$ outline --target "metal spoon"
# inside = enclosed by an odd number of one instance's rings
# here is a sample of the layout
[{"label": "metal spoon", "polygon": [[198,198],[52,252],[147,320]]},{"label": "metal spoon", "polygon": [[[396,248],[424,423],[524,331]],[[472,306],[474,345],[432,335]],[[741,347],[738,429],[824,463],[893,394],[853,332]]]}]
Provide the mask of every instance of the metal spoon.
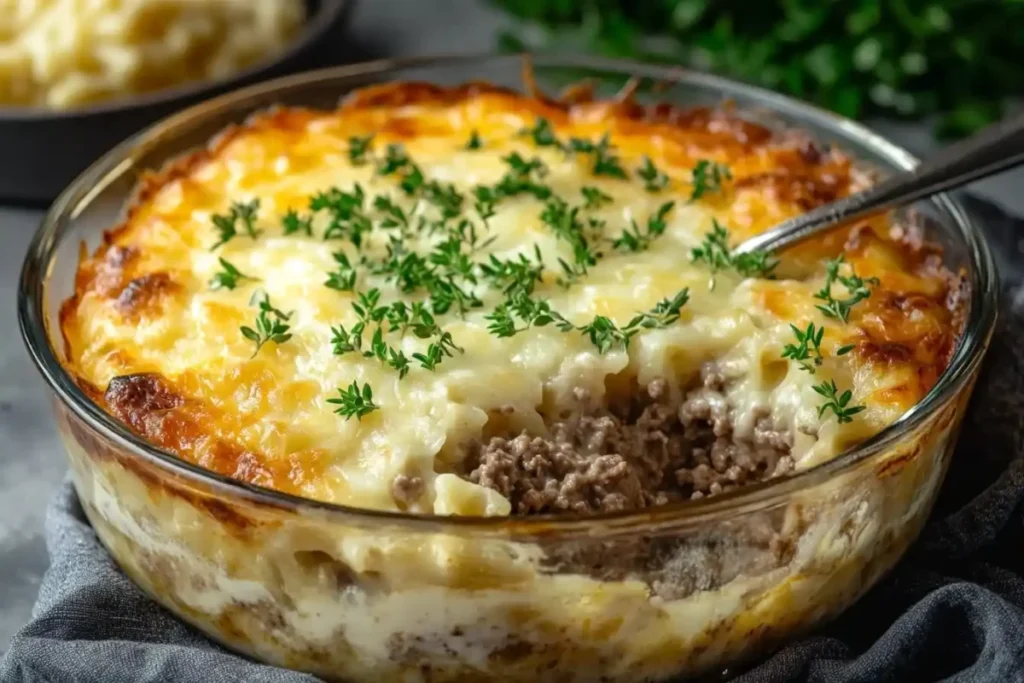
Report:
[{"label": "metal spoon", "polygon": [[860,218],[945,191],[1000,172],[1024,163],[1024,114],[987,127],[973,136],[947,147],[912,170],[899,173],[863,191],[822,206],[783,222],[769,230],[742,242],[732,251],[736,254],[762,250],[771,252],[790,246],[831,228],[839,223]]}]

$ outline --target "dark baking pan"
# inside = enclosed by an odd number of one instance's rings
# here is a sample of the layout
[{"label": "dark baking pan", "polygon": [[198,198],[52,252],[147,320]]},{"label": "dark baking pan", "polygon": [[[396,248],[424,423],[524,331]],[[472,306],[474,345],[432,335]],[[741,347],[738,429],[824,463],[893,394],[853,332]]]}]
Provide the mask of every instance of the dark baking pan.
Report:
[{"label": "dark baking pan", "polygon": [[119,142],[152,123],[182,108],[239,86],[292,71],[309,68],[332,58],[336,44],[340,43],[338,34],[349,14],[354,0],[307,0],[307,18],[304,28],[287,49],[265,61],[222,79],[191,83],[142,95],[115,99],[73,110],[56,111],[39,108],[0,108],[0,203],[39,204],[49,202],[88,165]]}]

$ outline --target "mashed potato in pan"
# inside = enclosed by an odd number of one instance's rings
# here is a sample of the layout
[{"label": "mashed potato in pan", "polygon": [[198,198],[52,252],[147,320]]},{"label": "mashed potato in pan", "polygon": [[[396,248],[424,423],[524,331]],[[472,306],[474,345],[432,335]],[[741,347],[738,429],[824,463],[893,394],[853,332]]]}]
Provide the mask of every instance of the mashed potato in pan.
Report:
[{"label": "mashed potato in pan", "polygon": [[221,78],[283,50],[302,25],[305,10],[303,0],[0,0],[0,105],[36,106],[66,109],[112,98],[153,91],[191,81]]}]

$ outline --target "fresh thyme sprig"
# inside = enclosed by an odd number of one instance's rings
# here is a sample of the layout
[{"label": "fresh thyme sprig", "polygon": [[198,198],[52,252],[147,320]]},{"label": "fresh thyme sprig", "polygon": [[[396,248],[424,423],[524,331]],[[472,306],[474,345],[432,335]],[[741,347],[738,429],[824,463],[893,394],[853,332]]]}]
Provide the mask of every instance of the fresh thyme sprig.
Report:
[{"label": "fresh thyme sprig", "polygon": [[338,265],[336,270],[328,273],[328,279],[323,283],[326,287],[340,291],[354,291],[357,278],[357,271],[352,265],[347,255],[343,252],[337,252],[332,255],[335,261]]},{"label": "fresh thyme sprig", "polygon": [[588,324],[578,328],[591,342],[602,355],[617,345],[627,348],[632,338],[642,329],[651,329],[664,328],[679,320],[681,308],[689,301],[689,289],[684,288],[671,298],[667,298],[658,303],[651,311],[638,314],[621,328],[607,316],[597,316]]},{"label": "fresh thyme sprig", "polygon": [[711,231],[706,234],[700,246],[691,250],[691,263],[705,263],[711,270],[710,290],[715,288],[715,274],[723,270],[732,269],[745,277],[755,277],[770,278],[774,269],[778,266],[779,261],[765,252],[757,252],[733,255],[728,243],[728,231],[713,218]]},{"label": "fresh thyme sprig", "polygon": [[240,280],[256,280],[256,278],[247,275],[242,272],[232,264],[221,256],[218,260],[222,269],[215,273],[208,285],[213,289],[227,289],[231,290],[235,289]]},{"label": "fresh thyme sprig", "polygon": [[679,320],[682,308],[689,300],[689,288],[683,288],[672,297],[664,299],[656,304],[652,311],[640,313],[627,324],[626,329],[642,328],[651,329],[664,328]]},{"label": "fresh thyme sprig", "polygon": [[409,362],[403,351],[395,349],[387,344],[383,338],[384,333],[382,328],[378,327],[375,331],[370,343],[370,347],[367,351],[361,352],[363,356],[369,358],[375,358],[386,365],[398,372],[400,379],[404,378],[409,372]]},{"label": "fresh thyme sprig", "polygon": [[690,201],[696,201],[708,193],[721,191],[723,182],[731,179],[731,171],[726,165],[704,159],[697,161],[692,172],[692,187]]},{"label": "fresh thyme sprig", "polygon": [[373,402],[373,396],[371,386],[366,382],[361,389],[357,381],[353,381],[351,385],[345,389],[338,388],[339,397],[329,398],[326,402],[340,406],[334,412],[348,419],[355,417],[359,420],[380,407]]},{"label": "fresh thyme sprig", "polygon": [[386,176],[394,174],[405,167],[410,164],[410,160],[405,151],[404,146],[393,143],[386,146],[385,156],[378,165],[377,172],[381,175]]},{"label": "fresh thyme sprig", "polygon": [[570,138],[569,149],[574,152],[592,154],[594,162],[592,169],[593,175],[603,175],[620,179],[628,179],[629,175],[622,166],[620,161],[614,151],[614,147],[611,143],[609,134],[605,133],[597,143],[582,138]]},{"label": "fresh thyme sprig", "polygon": [[[486,320],[490,321],[488,331],[500,338],[512,336],[531,327],[543,327],[553,323],[560,330],[566,332],[573,330],[575,326],[556,311],[552,309],[549,302],[545,300],[534,300],[525,291],[515,291],[505,301],[498,305],[492,313],[485,316]],[[516,317],[522,322],[522,326],[516,327]]]},{"label": "fresh thyme sprig", "polygon": [[291,317],[291,313],[285,313],[271,305],[269,296],[261,290],[256,290],[250,300],[249,305],[258,305],[259,309],[255,323],[255,327],[242,326],[240,330],[244,337],[252,341],[257,345],[251,357],[255,357],[266,343],[273,342],[279,345],[291,339],[290,326],[287,322]]},{"label": "fresh thyme sprig", "polygon": [[421,367],[429,371],[434,371],[445,357],[454,357],[453,351],[465,352],[463,348],[456,346],[449,332],[442,332],[438,338],[438,341],[430,344],[427,349],[426,353],[414,353],[413,358],[419,363]]},{"label": "fresh thyme sprig", "polygon": [[334,186],[326,191],[317,193],[310,198],[309,207],[312,212],[327,211],[330,220],[323,234],[324,239],[348,238],[357,249],[361,248],[364,235],[372,231],[373,227],[371,219],[364,213],[365,192],[357,182],[349,193]]},{"label": "fresh thyme sprig", "polygon": [[350,160],[353,165],[361,165],[365,163],[367,154],[371,147],[374,136],[372,134],[364,136],[353,136],[349,138],[349,142],[348,152]]},{"label": "fresh thyme sprig", "polygon": [[289,209],[282,217],[282,229],[285,236],[296,234],[304,234],[309,237],[313,236],[312,215],[301,215],[293,209]]},{"label": "fresh thyme sprig", "polygon": [[811,387],[814,391],[826,399],[825,403],[819,406],[818,415],[820,419],[830,409],[840,424],[852,422],[854,415],[866,409],[865,405],[850,405],[852,398],[852,390],[848,389],[840,394],[834,379]]},{"label": "fresh thyme sprig", "polygon": [[591,186],[583,186],[581,192],[585,201],[584,208],[590,210],[597,209],[613,201],[613,198],[600,190],[599,188]]},{"label": "fresh thyme sprig", "polygon": [[823,361],[820,346],[824,332],[824,327],[816,328],[812,321],[804,331],[794,325],[789,325],[798,343],[785,345],[781,357],[791,359],[797,362],[801,368],[811,374],[815,373],[816,367],[821,365]]},{"label": "fresh thyme sprig", "polygon": [[[399,300],[387,306],[380,304],[380,291],[376,288],[360,293],[352,306],[360,320],[348,330],[343,324],[332,327],[331,349],[336,356],[356,351],[366,358],[374,358],[398,372],[400,380],[409,373],[410,361],[403,351],[388,344],[384,338],[385,332],[383,322],[387,322],[389,332],[398,332],[403,336],[409,329],[419,339],[438,338],[428,346],[426,353],[415,353],[411,356],[422,368],[433,371],[445,357],[452,357],[454,351],[464,352],[454,342],[450,333],[442,331],[431,314],[422,303],[416,302],[410,306]],[[373,323],[377,326],[368,344],[364,343],[363,334]]]},{"label": "fresh thyme sprig", "polygon": [[255,240],[262,233],[255,226],[260,205],[260,198],[255,198],[247,202],[233,202],[230,206],[227,214],[214,214],[211,219],[214,227],[218,234],[218,241],[209,249],[212,251],[225,244],[241,233],[239,224],[246,235]]},{"label": "fresh thyme sprig", "polygon": [[464,196],[451,184],[446,185],[433,181],[423,184],[423,192],[426,199],[437,207],[440,212],[443,221],[453,219],[461,215]]},{"label": "fresh thyme sprig", "polygon": [[[791,359],[797,362],[801,369],[811,374],[815,373],[817,367],[821,366],[824,361],[820,346],[824,333],[824,327],[816,327],[814,323],[810,322],[804,331],[794,325],[789,324],[798,344],[785,344],[781,357]],[[844,345],[836,350],[836,356],[844,356],[854,349],[855,345]]]},{"label": "fresh thyme sprig", "polygon": [[[827,302],[816,306],[825,316],[847,322],[851,309],[856,304],[870,297],[871,291],[867,285],[878,285],[880,281],[876,278],[862,278],[856,275],[852,268],[848,277],[841,274],[841,268],[844,264],[843,254],[826,262],[826,280],[821,290],[813,296],[817,299]],[[850,295],[847,299],[836,299],[831,292],[832,287],[837,281],[845,287]]]},{"label": "fresh thyme sprig", "polygon": [[374,200],[374,209],[384,215],[384,219],[380,222],[380,227],[386,229],[398,228],[404,231],[409,228],[409,217],[403,209],[395,203],[387,195],[377,195]]},{"label": "fresh thyme sprig", "polygon": [[642,166],[638,169],[637,174],[641,179],[645,181],[645,189],[649,192],[658,192],[665,188],[668,184],[669,180],[668,176],[660,171],[653,163],[649,157],[644,156]]},{"label": "fresh thyme sprig", "polygon": [[520,253],[517,258],[509,259],[501,259],[493,254],[489,255],[488,260],[479,264],[478,267],[483,277],[489,281],[491,285],[497,288],[502,288],[506,295],[516,292],[521,292],[527,295],[531,295],[537,283],[543,282],[544,265],[539,245],[534,245],[535,262],[530,260],[525,254]]},{"label": "fresh thyme sprig", "polygon": [[488,330],[497,337],[510,337],[532,327],[542,327],[553,323],[562,332],[578,331],[587,337],[600,353],[604,354],[616,345],[628,346],[630,340],[642,329],[664,328],[679,320],[681,308],[689,301],[689,290],[684,288],[671,297],[663,300],[648,312],[639,313],[621,328],[610,318],[599,315],[585,325],[577,326],[553,309],[547,300],[535,300],[522,291],[514,292],[491,313],[484,318],[489,321]]},{"label": "fresh thyme sprig", "polygon": [[526,135],[532,137],[535,145],[540,146],[550,146],[561,147],[561,144],[556,135],[549,121],[543,117],[538,117],[533,127],[521,129],[520,135]]},{"label": "fresh thyme sprig", "polygon": [[545,203],[545,207],[540,216],[541,220],[557,238],[568,243],[573,252],[572,264],[559,257],[558,262],[565,276],[559,279],[559,284],[567,287],[586,275],[590,267],[596,264],[602,254],[593,251],[583,231],[583,225],[579,218],[579,207],[570,206],[562,197],[555,196]]},{"label": "fresh thyme sprig", "polygon": [[[539,159],[533,158],[528,161],[515,151],[501,159],[509,166],[509,170],[487,195],[496,201],[506,197],[527,193],[541,200],[547,199],[552,193],[550,187],[540,181],[548,174],[547,166]],[[477,192],[477,200],[482,199]]]},{"label": "fresh thyme sprig", "polygon": [[638,252],[648,249],[653,240],[665,232],[667,225],[665,218],[674,206],[674,202],[669,201],[661,205],[656,213],[649,216],[645,227],[642,232],[635,219],[631,220],[631,227],[624,230],[620,237],[612,242],[614,248],[632,252]]}]

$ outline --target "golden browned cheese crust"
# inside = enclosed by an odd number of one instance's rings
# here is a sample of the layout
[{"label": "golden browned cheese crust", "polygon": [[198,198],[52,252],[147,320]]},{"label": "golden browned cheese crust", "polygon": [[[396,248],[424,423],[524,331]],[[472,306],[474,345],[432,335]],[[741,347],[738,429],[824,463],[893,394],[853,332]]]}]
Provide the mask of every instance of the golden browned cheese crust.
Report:
[{"label": "golden browned cheese crust", "polygon": [[[710,217],[728,226],[733,244],[778,222],[861,188],[870,181],[841,151],[820,147],[798,131],[774,132],[729,110],[638,104],[631,98],[599,102],[578,89],[562,100],[525,96],[481,83],[448,89],[421,83],[394,83],[359,90],[333,112],[280,108],[254,117],[195,153],[144,179],[123,223],[110,231],[94,254],[82,253],[74,294],[61,308],[60,322],[67,348],[66,367],[95,401],[142,438],[198,465],[249,483],[314,498],[368,507],[404,509],[389,493],[396,475],[427,478],[422,511],[499,514],[502,506],[480,493],[456,493],[433,476],[452,471],[456,445],[488,436],[487,424],[505,403],[542,405],[555,385],[609,386],[619,375],[689,382],[705,359],[742,361],[742,377],[757,377],[745,390],[776,406],[784,391],[799,398],[777,410],[776,421],[806,433],[813,383],[837,377],[867,409],[848,425],[824,418],[801,449],[807,467],[880,430],[924,397],[947,366],[961,329],[966,302],[963,280],[942,269],[938,252],[909,229],[880,218],[842,229],[785,253],[775,279],[752,279],[719,272],[714,291],[704,285],[708,274],[690,261],[689,249],[710,229]],[[287,209],[305,210],[309,195],[333,185],[350,186],[347,144],[351,136],[374,135],[375,149],[399,142],[438,177],[467,191],[508,152],[543,153],[519,132],[543,116],[560,137],[598,138],[607,133],[624,165],[633,169],[646,154],[671,178],[663,199],[677,199],[670,235],[678,269],[662,254],[610,257],[594,269],[594,286],[578,285],[573,300],[556,286],[557,265],[544,275],[543,294],[572,311],[574,324],[602,314],[620,322],[686,285],[691,296],[677,330],[645,331],[627,351],[600,354],[583,340],[547,327],[522,334],[540,359],[523,371],[528,349],[486,335],[482,318],[441,322],[466,350],[433,375],[415,368],[406,380],[385,379],[374,359],[332,364],[325,325],[350,322],[347,293],[309,290],[322,285],[323,240],[280,236],[279,218]],[[260,197],[262,240],[235,239],[229,259],[264,282],[310,301],[293,319],[296,335],[289,343],[269,344],[254,356],[238,327],[252,323],[251,291],[208,292],[214,235],[208,217],[247,197]],[[813,294],[822,287],[825,260],[841,254],[859,277],[879,280],[844,322],[821,317]],[[779,356],[791,323],[803,329],[810,320],[828,328],[822,346],[827,361],[813,378]],[[643,220],[651,199],[635,181],[594,180],[581,165],[555,175],[567,182],[599,186],[614,196],[612,217],[634,213]],[[323,387],[372,380],[382,408],[358,421],[332,415]],[[495,223],[502,253],[532,247],[535,234],[521,227],[521,215],[535,217],[543,205],[517,199],[508,228]],[[688,203],[692,169],[700,159],[727,165],[732,177],[720,190]],[[409,406],[435,402],[419,416],[426,426],[399,433]],[[463,145],[474,130],[485,143],[474,158]],[[507,397],[492,397],[472,382],[509,387]],[[698,354],[689,334],[716,340]],[[311,285],[294,282],[301,261]],[[294,302],[274,297],[274,305],[291,310]],[[854,350],[838,359],[835,350],[846,344]],[[585,358],[570,368],[560,359]],[[292,254],[288,238],[304,249]],[[379,451],[382,463],[366,462]]]}]

